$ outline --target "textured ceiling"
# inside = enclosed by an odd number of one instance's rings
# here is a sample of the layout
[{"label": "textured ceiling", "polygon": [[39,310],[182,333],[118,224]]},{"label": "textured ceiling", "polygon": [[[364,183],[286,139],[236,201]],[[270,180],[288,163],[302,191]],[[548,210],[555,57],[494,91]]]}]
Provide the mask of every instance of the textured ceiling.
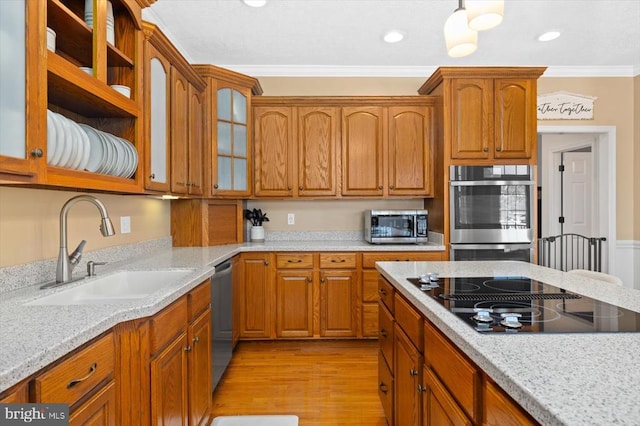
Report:
[{"label": "textured ceiling", "polygon": [[[451,58],[447,56],[443,34],[443,24],[457,5],[457,0],[271,0],[262,8],[248,7],[239,0],[160,0],[143,11],[143,19],[157,23],[191,63],[210,63],[256,76],[277,75],[425,75],[425,71],[442,65],[458,65],[549,66],[548,75],[613,75],[628,76],[640,74],[640,0],[506,0],[504,22],[494,29],[479,33],[479,46],[476,52],[466,58]],[[405,38],[401,43],[389,44],[382,42],[383,33],[391,28],[405,32]],[[549,30],[560,30],[561,38],[545,43],[537,41],[538,35]]]}]

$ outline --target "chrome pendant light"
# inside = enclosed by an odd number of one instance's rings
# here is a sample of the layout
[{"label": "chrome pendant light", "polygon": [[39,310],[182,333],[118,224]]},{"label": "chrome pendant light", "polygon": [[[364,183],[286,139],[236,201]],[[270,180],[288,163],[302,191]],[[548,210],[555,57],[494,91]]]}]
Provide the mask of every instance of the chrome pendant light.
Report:
[{"label": "chrome pendant light", "polygon": [[459,6],[447,20],[444,26],[444,32],[447,50],[450,57],[461,57],[469,55],[477,50],[477,31],[470,29],[468,23],[467,11],[464,6],[463,0],[459,0]]}]

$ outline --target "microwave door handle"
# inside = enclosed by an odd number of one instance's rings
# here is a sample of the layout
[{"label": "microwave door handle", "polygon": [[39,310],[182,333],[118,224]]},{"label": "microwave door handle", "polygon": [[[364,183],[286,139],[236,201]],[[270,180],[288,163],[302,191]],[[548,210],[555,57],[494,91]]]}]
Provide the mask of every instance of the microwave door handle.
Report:
[{"label": "microwave door handle", "polygon": [[514,181],[450,181],[451,186],[495,186],[516,185],[534,185],[534,181],[530,180],[524,181],[519,181]]}]

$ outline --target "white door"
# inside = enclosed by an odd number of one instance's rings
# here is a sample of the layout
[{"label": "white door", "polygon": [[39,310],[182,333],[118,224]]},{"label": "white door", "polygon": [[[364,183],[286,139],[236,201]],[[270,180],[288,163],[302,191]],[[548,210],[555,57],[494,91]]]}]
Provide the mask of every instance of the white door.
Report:
[{"label": "white door", "polygon": [[594,236],[593,223],[594,212],[593,193],[593,161],[591,152],[565,152],[563,155],[564,173],[563,182],[564,233],[573,233],[583,235],[589,237]]}]

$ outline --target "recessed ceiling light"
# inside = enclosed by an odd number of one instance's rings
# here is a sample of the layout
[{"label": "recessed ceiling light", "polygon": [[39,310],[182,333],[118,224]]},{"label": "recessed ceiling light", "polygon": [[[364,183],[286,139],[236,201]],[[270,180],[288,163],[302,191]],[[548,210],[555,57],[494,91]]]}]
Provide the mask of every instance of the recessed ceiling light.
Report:
[{"label": "recessed ceiling light", "polygon": [[559,37],[560,36],[560,32],[556,31],[549,31],[542,34],[538,37],[538,40],[544,42],[553,40]]},{"label": "recessed ceiling light", "polygon": [[404,35],[401,31],[393,30],[384,34],[383,38],[385,42],[390,43],[395,43],[399,42],[404,39]]},{"label": "recessed ceiling light", "polygon": [[256,8],[265,6],[266,2],[266,0],[242,0],[245,5],[252,7],[256,7]]}]

